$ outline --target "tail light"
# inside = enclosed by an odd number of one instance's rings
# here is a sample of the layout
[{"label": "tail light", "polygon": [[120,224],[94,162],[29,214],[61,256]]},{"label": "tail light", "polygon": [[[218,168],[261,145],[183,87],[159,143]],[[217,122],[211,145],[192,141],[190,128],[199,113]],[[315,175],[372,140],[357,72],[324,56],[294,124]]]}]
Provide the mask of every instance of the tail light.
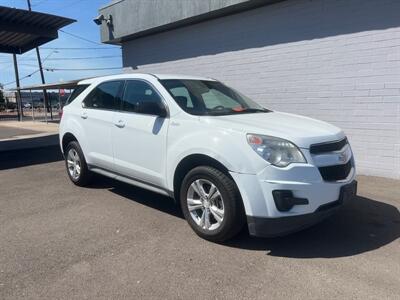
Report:
[{"label": "tail light", "polygon": [[61,119],[63,115],[63,108],[61,108],[58,114],[59,114],[59,118]]}]

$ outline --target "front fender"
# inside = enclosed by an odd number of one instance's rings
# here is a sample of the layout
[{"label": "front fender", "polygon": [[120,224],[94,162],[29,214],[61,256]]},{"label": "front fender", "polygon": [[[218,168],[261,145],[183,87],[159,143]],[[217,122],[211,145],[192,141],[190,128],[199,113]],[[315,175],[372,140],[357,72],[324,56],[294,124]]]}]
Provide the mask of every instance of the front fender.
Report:
[{"label": "front fender", "polygon": [[189,135],[185,134],[174,133],[169,136],[180,137],[169,140],[167,158],[167,184],[169,189],[173,191],[173,180],[176,168],[184,158],[194,154],[201,154],[212,158],[218,161],[222,164],[231,172],[253,174],[255,174],[264,167],[260,166],[260,162],[251,148],[247,145],[246,136],[242,133],[233,131],[229,132],[223,130],[215,129],[214,130],[194,131]]}]

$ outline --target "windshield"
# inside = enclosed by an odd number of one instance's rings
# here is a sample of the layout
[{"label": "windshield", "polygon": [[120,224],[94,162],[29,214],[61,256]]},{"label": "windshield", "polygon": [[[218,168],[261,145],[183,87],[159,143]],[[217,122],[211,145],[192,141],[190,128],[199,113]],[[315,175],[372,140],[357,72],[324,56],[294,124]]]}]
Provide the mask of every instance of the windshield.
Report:
[{"label": "windshield", "polygon": [[175,100],[180,107],[187,112],[194,115],[224,115],[250,113],[264,113],[269,111],[247,97],[217,81],[169,79],[167,80],[160,80],[161,83],[167,90]]}]

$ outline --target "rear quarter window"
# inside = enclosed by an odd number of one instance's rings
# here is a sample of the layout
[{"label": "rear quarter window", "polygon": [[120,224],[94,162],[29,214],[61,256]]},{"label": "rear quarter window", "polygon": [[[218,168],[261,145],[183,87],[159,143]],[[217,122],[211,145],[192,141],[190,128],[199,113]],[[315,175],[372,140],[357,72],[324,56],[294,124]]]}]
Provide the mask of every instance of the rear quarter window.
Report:
[{"label": "rear quarter window", "polygon": [[65,105],[67,105],[75,100],[82,92],[86,90],[86,88],[90,85],[86,84],[81,84],[83,85],[78,85],[73,91],[66,101]]},{"label": "rear quarter window", "polygon": [[90,92],[85,98],[83,102],[85,108],[99,109],[112,110],[116,110],[120,109],[120,94],[122,90],[124,84],[124,80],[114,80],[110,81],[106,81],[99,84],[92,90]]}]

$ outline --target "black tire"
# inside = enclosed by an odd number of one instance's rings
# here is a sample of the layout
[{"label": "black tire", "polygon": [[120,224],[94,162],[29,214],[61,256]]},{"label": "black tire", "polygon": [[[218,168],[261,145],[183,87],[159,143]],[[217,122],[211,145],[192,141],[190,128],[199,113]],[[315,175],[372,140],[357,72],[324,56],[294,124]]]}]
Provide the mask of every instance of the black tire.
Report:
[{"label": "black tire", "polygon": [[[67,146],[64,151],[65,163],[68,176],[73,183],[78,186],[85,186],[89,184],[92,178],[93,173],[89,171],[86,161],[81,148],[78,142],[76,141],[71,141]],[[68,154],[71,149],[75,150],[79,158],[80,162],[80,173],[78,177],[74,178],[70,173],[68,166]]]},{"label": "black tire", "polygon": [[[183,213],[187,221],[196,234],[205,239],[215,242],[223,242],[233,237],[241,231],[245,223],[245,216],[242,199],[241,198],[240,193],[234,181],[229,176],[218,170],[212,167],[206,166],[200,166],[193,169],[184,177],[180,191],[180,202]],[[213,230],[207,230],[198,225],[193,219],[188,209],[187,198],[188,190],[192,183],[199,179],[204,179],[214,184],[221,194],[224,207],[224,216],[219,227]]]}]

